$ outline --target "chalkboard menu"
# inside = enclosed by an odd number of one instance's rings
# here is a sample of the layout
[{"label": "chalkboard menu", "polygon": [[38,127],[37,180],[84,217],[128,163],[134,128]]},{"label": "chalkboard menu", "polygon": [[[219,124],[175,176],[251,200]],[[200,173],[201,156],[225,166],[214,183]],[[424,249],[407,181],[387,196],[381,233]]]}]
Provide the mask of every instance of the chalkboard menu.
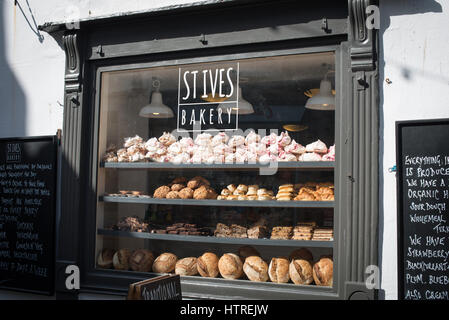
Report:
[{"label": "chalkboard menu", "polygon": [[180,280],[180,275],[164,275],[134,283],[130,284],[128,292],[127,300],[182,300],[182,294]]},{"label": "chalkboard menu", "polygon": [[54,288],[55,232],[56,167],[57,161],[57,137],[53,136],[38,137],[0,139],[0,288],[6,288],[46,294],[53,294]]},{"label": "chalkboard menu", "polygon": [[397,122],[396,128],[397,146],[398,208],[398,270],[399,298],[410,300],[449,300],[449,120],[430,120],[424,121]]}]

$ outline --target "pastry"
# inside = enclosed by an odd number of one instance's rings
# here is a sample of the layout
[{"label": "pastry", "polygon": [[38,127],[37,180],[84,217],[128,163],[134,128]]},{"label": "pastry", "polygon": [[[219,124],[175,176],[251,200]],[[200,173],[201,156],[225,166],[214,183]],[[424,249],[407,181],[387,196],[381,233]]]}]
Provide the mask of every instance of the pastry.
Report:
[{"label": "pastry", "polygon": [[331,258],[327,257],[322,257],[319,261],[314,264],[313,269],[313,278],[315,282],[316,285],[321,286],[332,286],[333,284],[333,262]]},{"label": "pastry", "polygon": [[217,196],[217,200],[227,200],[227,196],[219,195]]},{"label": "pastry", "polygon": [[247,238],[247,228],[244,227],[236,224],[232,224],[231,227],[231,233],[229,236],[229,237],[236,238]]},{"label": "pastry", "polygon": [[246,258],[243,266],[243,270],[249,280],[259,282],[266,282],[268,279],[268,266],[266,262],[261,258],[258,256],[250,256]]},{"label": "pastry", "polygon": [[219,271],[222,277],[226,279],[236,279],[240,278],[243,274],[243,264],[239,256],[233,253],[225,253],[219,260],[218,265]]},{"label": "pastry", "polygon": [[210,186],[210,182],[206,179],[200,176],[197,176],[188,181],[187,186],[188,187],[192,189],[195,189],[201,186],[205,185]]},{"label": "pastry", "polygon": [[248,238],[256,239],[268,237],[268,230],[266,226],[255,226],[250,228],[247,231]]},{"label": "pastry", "polygon": [[177,256],[171,253],[164,253],[160,255],[159,255],[153,263],[152,270],[157,273],[169,273],[174,271],[175,269],[176,264],[177,260]]},{"label": "pastry", "polygon": [[113,259],[113,265],[114,269],[121,270],[129,270],[129,258],[131,255],[131,251],[128,249],[120,249],[114,254]]},{"label": "pastry", "polygon": [[175,183],[171,185],[171,190],[174,191],[179,191],[186,187],[184,184],[176,183]]},{"label": "pastry", "polygon": [[314,279],[313,277],[313,273],[311,264],[308,260],[302,259],[295,259],[293,260],[292,260],[289,266],[289,274],[291,279],[295,284],[302,285],[308,285],[312,283]]},{"label": "pastry", "polygon": [[237,189],[235,191],[234,189],[233,195],[239,196],[242,195],[246,195],[246,191],[241,190]]},{"label": "pastry", "polygon": [[248,190],[248,186],[241,184],[239,186],[238,184],[237,190],[244,193],[245,195]]},{"label": "pastry", "polygon": [[248,196],[244,195],[239,195],[237,199],[238,200],[248,200]]},{"label": "pastry", "polygon": [[289,261],[287,258],[281,257],[279,258],[272,258],[268,269],[268,274],[271,281],[277,283],[286,283],[290,280],[289,271]]},{"label": "pastry", "polygon": [[194,191],[190,188],[186,187],[179,191],[179,197],[182,199],[192,199],[193,197]]},{"label": "pastry", "polygon": [[290,254],[289,258],[290,260],[301,259],[307,260],[310,262],[314,261],[313,260],[313,256],[311,252],[307,249],[305,248],[302,248],[295,250]]},{"label": "pastry", "polygon": [[214,190],[209,187],[205,185],[202,185],[202,186],[196,189],[193,194],[193,198],[196,199],[200,200],[201,199],[216,199],[217,197],[217,195]]},{"label": "pastry", "polygon": [[315,197],[314,193],[315,191],[310,188],[306,187],[302,187],[299,191],[297,196],[294,199],[294,200],[299,201],[315,201]]},{"label": "pastry", "polygon": [[245,261],[246,258],[250,256],[260,256],[260,254],[254,247],[247,245],[248,246],[243,246],[238,249],[238,254],[242,260],[243,261]]},{"label": "pastry", "polygon": [[185,276],[193,276],[198,274],[197,265],[197,258],[195,257],[186,257],[188,258],[184,258],[177,261],[175,267],[175,274]]},{"label": "pastry", "polygon": [[151,271],[154,260],[154,256],[152,252],[148,250],[144,249],[139,249],[134,251],[131,255],[129,259],[129,263],[130,267],[133,271],[147,272]]},{"label": "pastry", "polygon": [[233,184],[231,184],[227,186],[227,189],[232,192],[233,192],[238,188]]},{"label": "pastry", "polygon": [[198,271],[202,277],[210,277],[215,278],[218,274],[219,273],[218,266],[218,258],[214,253],[208,252],[206,253],[205,253],[197,259],[197,267]]},{"label": "pastry", "polygon": [[246,195],[250,196],[251,194],[252,196],[257,195],[257,193],[258,189],[259,189],[257,185],[250,185],[249,187],[248,185],[248,190],[246,194]]},{"label": "pastry", "polygon": [[167,193],[166,198],[169,199],[178,199],[180,198],[179,193],[178,191],[171,191]]},{"label": "pastry", "polygon": [[272,230],[270,239],[279,239],[286,240],[290,239],[292,235],[293,227],[289,226],[287,227],[273,227]]},{"label": "pastry", "polygon": [[105,248],[107,249],[102,249],[99,254],[97,260],[97,266],[101,268],[109,269],[113,267],[113,257],[115,253],[115,250]]},{"label": "pastry", "polygon": [[232,194],[230,190],[226,188],[227,189],[223,189],[221,192],[221,195],[226,196],[228,196]]},{"label": "pastry", "polygon": [[161,198],[166,198],[167,194],[171,191],[170,187],[164,185],[158,188],[154,191],[153,197],[156,198],[163,199]]}]

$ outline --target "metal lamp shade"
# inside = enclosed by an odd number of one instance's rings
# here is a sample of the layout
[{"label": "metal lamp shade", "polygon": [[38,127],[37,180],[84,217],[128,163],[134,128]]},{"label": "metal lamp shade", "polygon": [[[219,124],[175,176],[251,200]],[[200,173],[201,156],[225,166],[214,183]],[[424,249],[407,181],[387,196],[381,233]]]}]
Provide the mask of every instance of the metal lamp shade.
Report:
[{"label": "metal lamp shade", "polygon": [[170,118],[174,117],[174,114],[171,108],[163,104],[162,98],[162,94],[160,92],[156,91],[152,93],[151,99],[151,103],[143,107],[142,108],[139,113],[139,116],[149,118]]},{"label": "metal lamp shade", "polygon": [[314,96],[308,99],[307,104],[306,102],[305,108],[315,110],[335,110],[335,98],[332,93],[331,83],[327,80],[322,80],[320,84],[320,92]]}]

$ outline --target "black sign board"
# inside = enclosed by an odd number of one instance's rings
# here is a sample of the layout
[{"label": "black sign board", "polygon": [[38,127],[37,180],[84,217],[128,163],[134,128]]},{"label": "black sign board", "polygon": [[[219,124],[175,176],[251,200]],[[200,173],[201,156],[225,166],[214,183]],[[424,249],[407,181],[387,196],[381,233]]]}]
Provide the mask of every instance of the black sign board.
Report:
[{"label": "black sign board", "polygon": [[54,291],[55,236],[56,186],[57,136],[0,139],[0,288],[4,288],[52,295]]},{"label": "black sign board", "polygon": [[399,298],[410,300],[449,300],[449,119],[447,120],[432,120],[397,122],[396,126],[397,148],[398,204],[398,276]]},{"label": "black sign board", "polygon": [[134,283],[129,286],[128,296],[127,299],[130,300],[182,300],[182,295],[179,275],[164,275]]}]

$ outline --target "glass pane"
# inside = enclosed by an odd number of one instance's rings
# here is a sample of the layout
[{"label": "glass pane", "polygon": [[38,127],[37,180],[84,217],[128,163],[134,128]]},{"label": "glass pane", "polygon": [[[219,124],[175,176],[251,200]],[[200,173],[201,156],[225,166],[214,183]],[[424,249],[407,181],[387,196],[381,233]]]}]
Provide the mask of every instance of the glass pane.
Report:
[{"label": "glass pane", "polygon": [[[159,273],[179,271],[182,275],[204,276],[251,281],[286,282],[292,284],[332,286],[332,275],[335,138],[335,58],[333,53],[319,53],[156,67],[102,73],[101,83],[98,180],[96,267]],[[221,262],[211,267],[217,272],[205,275],[201,265],[214,259]],[[260,257],[246,260],[248,245]],[[187,257],[198,258],[197,268],[193,267]],[[254,273],[261,266],[267,270]],[[304,277],[297,274],[301,268]]]}]

